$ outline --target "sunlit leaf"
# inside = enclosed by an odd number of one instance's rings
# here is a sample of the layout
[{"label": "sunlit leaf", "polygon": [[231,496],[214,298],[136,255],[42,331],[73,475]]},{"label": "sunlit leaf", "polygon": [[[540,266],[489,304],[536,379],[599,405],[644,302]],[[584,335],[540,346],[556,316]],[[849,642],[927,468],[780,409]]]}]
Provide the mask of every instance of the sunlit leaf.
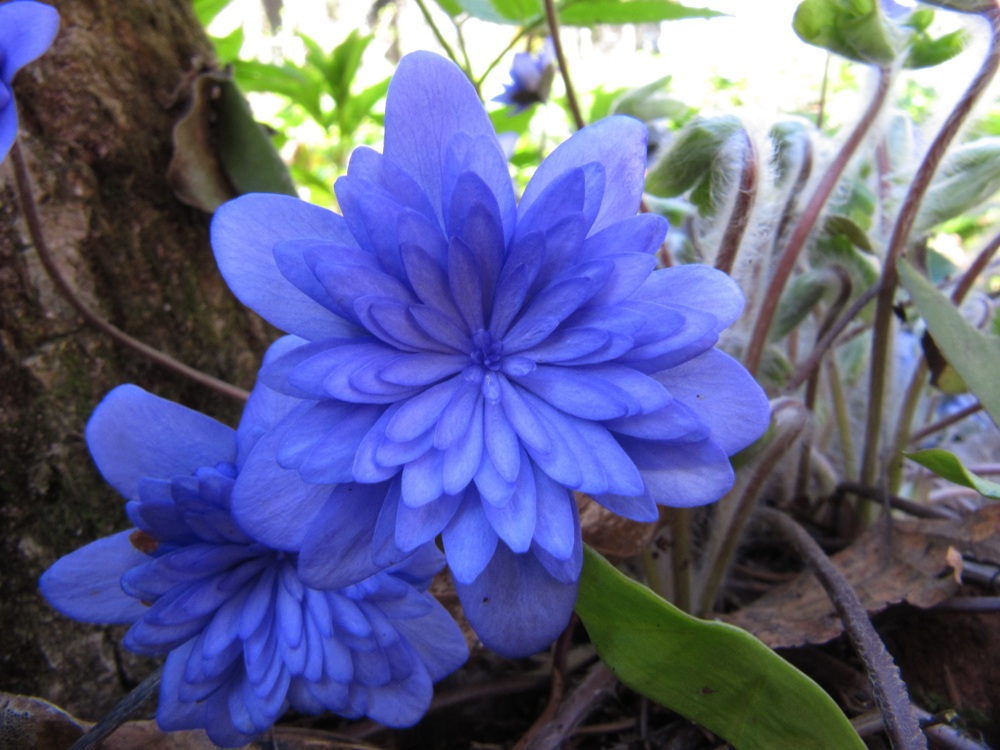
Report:
[{"label": "sunlit leaf", "polygon": [[1000,137],[984,137],[964,144],[950,152],[946,157],[926,194],[915,223],[914,231],[919,232],[925,231],[945,221],[974,209],[992,197],[1000,188]]},{"label": "sunlit leaf", "polygon": [[802,0],[795,13],[793,23],[794,30],[803,41],[856,61],[883,66],[891,64],[896,56],[892,26],[882,17],[877,0]]},{"label": "sunlit leaf", "polygon": [[462,7],[458,0],[436,0],[437,3],[448,15],[454,17],[463,11]]},{"label": "sunlit leaf", "polygon": [[214,49],[219,62],[224,65],[238,59],[243,44],[245,35],[242,26],[238,26],[231,33],[224,37],[211,37]]},{"label": "sunlit leaf", "polygon": [[343,106],[350,96],[351,87],[360,65],[362,56],[365,50],[374,37],[373,35],[361,35],[355,28],[349,34],[345,40],[334,48],[324,69],[324,73],[332,95],[337,106]]},{"label": "sunlit leaf", "polygon": [[899,271],[902,283],[911,296],[914,304],[924,319],[937,346],[971,391],[978,397],[984,408],[996,424],[1000,424],[1000,378],[996,377],[1000,370],[1000,338],[979,331],[972,327],[955,306],[903,258],[899,263]]},{"label": "sunlit leaf", "polygon": [[862,750],[865,746],[833,700],[815,683],[747,632],[723,623],[699,620],[691,617],[622,574],[593,550],[587,548],[576,609],[602,659],[622,682],[651,699],[709,729],[738,750]]},{"label": "sunlit leaf", "polygon": [[622,24],[656,22],[694,18],[709,18],[722,16],[727,14],[707,8],[689,7],[671,0],[579,0],[573,3],[567,3],[559,13],[559,19],[565,25],[588,26],[599,24]]},{"label": "sunlit leaf", "polygon": [[666,151],[647,172],[646,191],[659,197],[674,197],[690,190],[696,194],[693,200],[703,212],[710,206],[710,185],[714,171],[713,166],[728,139],[742,132],[744,127],[738,118],[728,115],[709,118],[698,117],[690,121],[673,139]]},{"label": "sunlit leaf", "polygon": [[968,34],[964,30],[960,29],[934,39],[924,33],[915,35],[908,49],[905,67],[915,69],[936,66],[953,58],[965,50],[969,40]]},{"label": "sunlit leaf", "polygon": [[988,498],[1000,500],[1000,483],[983,478],[968,470],[957,456],[939,448],[903,454],[908,458],[918,463],[941,477],[959,485],[973,489]]},{"label": "sunlit leaf", "polygon": [[214,19],[232,0],[193,0],[192,6],[195,14],[199,22],[203,27],[207,27]]},{"label": "sunlit leaf", "polygon": [[543,15],[544,9],[541,0],[457,0],[464,11],[477,18],[495,23],[502,23],[524,25],[528,22]]},{"label": "sunlit leaf", "polygon": [[373,85],[350,97],[338,111],[338,121],[342,136],[347,136],[353,133],[364,119],[370,115],[375,104],[385,98],[389,83],[389,78]]},{"label": "sunlit leaf", "polygon": [[609,113],[627,115],[648,123],[657,120],[668,120],[676,122],[683,122],[691,118],[694,111],[691,107],[668,93],[671,76],[666,76],[638,88],[630,90],[621,95],[614,103]]},{"label": "sunlit leaf", "polygon": [[780,299],[775,318],[770,331],[769,338],[774,341],[782,339],[801,323],[829,292],[836,293],[844,283],[843,278],[831,269],[822,268],[808,270],[797,276],[788,284]]},{"label": "sunlit leaf", "polygon": [[321,93],[321,85],[302,70],[288,66],[281,66],[256,61],[236,60],[233,64],[234,79],[243,92],[265,92],[279,94],[298,104],[310,114],[317,122],[324,123],[325,116],[320,103]]}]

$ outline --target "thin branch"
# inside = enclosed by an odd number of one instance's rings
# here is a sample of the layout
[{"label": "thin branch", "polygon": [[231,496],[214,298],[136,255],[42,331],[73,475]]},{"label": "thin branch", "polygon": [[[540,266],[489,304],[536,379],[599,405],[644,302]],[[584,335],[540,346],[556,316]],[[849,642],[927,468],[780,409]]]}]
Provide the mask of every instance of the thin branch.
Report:
[{"label": "thin branch", "polygon": [[839,484],[833,498],[847,494],[851,494],[866,500],[881,504],[887,501],[890,507],[897,509],[919,518],[938,519],[957,519],[957,514],[936,506],[919,503],[890,493],[886,493],[876,488],[867,486],[851,481],[844,481]]},{"label": "thin branch", "polygon": [[582,129],[586,124],[581,111],[569,73],[569,68],[563,50],[557,13],[554,0],[545,0],[546,16],[561,75],[565,86],[568,103],[577,129]]},{"label": "thin branch", "polygon": [[772,322],[779,300],[801,252],[825,204],[855,152],[880,112],[890,89],[891,75],[887,70],[879,69],[875,94],[861,118],[824,174],[798,220],[785,247],[763,299],[747,351],[745,362],[747,369],[754,375],[758,370]]},{"label": "thin branch", "polygon": [[1000,67],[1000,7],[992,6],[982,14],[990,24],[990,46],[981,68],[948,117],[929,148],[911,183],[894,226],[884,263],[879,294],[877,300],[871,348],[869,392],[861,482],[871,485],[879,473],[881,432],[890,352],[893,348],[889,341],[898,276],[897,262],[905,250],[923,198],[944,155],[979,98]]},{"label": "thin branch", "polygon": [[471,70],[464,66],[462,64],[436,24],[424,0],[415,0],[433,34],[440,45],[447,55],[456,65],[465,70],[466,74],[475,86],[475,80],[472,76]]},{"label": "thin branch", "polygon": [[163,666],[159,667],[119,702],[115,707],[74,743],[68,750],[94,750],[100,746],[101,742],[142,709],[145,704],[154,694],[159,687]]},{"label": "thin branch", "polygon": [[593,709],[597,703],[613,690],[617,682],[614,675],[604,662],[599,662],[590,671],[581,683],[563,704],[551,721],[525,746],[525,750],[555,750],[562,746],[578,724],[582,722]]},{"label": "thin branch", "polygon": [[558,713],[565,691],[566,669],[567,655],[578,620],[578,616],[574,613],[569,623],[554,646],[553,655],[553,666],[549,701],[545,708],[532,725],[517,743],[513,746],[512,750],[525,750],[533,744],[535,736],[545,731]]},{"label": "thin branch", "polygon": [[59,268],[45,238],[39,213],[33,198],[30,180],[25,162],[18,143],[15,141],[10,153],[21,209],[26,221],[31,238],[43,267],[56,288],[89,325],[131,350],[176,373],[232,398],[245,401],[250,396],[247,392],[228,383],[193,368],[176,360],[162,351],[132,337],[106,320],[85,303]]},{"label": "thin branch", "polygon": [[759,508],[756,514],[791,541],[806,560],[836,608],[852,643],[864,663],[892,745],[895,750],[926,750],[927,745],[898,669],[872,625],[865,609],[851,586],[813,538],[797,523],[785,514],[770,508]]}]

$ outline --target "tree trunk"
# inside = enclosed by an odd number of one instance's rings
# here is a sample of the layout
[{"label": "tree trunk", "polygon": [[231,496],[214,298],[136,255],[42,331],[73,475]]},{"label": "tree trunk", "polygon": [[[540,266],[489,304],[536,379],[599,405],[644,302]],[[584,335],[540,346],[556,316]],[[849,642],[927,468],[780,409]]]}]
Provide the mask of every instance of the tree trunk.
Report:
[{"label": "tree trunk", "polygon": [[[215,266],[208,238],[209,216],[179,202],[164,177],[171,155],[171,127],[183,113],[193,76],[212,62],[211,46],[190,9],[190,0],[58,0],[62,28],[50,52],[18,74],[15,88],[20,114],[20,143],[29,170],[46,237],[59,266],[89,306],[119,328],[190,365],[248,389],[271,331],[229,293]],[[90,460],[83,437],[85,423],[96,405],[112,387],[128,381],[235,425],[241,404],[156,365],[87,325],[59,293],[42,268],[18,205],[11,159],[0,167],[0,498],[0,660],[0,690],[42,696],[85,718],[96,719],[150,670],[151,664],[120,649],[121,628],[101,628],[73,622],[52,611],[37,592],[37,577],[60,556],[99,537],[127,527],[123,499],[104,483]]]}]

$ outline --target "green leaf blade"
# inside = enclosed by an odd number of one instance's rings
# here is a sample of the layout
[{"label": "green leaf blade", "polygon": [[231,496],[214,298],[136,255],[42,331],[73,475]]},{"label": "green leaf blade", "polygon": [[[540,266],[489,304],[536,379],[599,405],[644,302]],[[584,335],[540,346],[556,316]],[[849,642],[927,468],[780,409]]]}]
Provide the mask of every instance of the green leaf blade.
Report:
[{"label": "green leaf blade", "polygon": [[942,449],[928,449],[903,455],[930,470],[939,476],[956,484],[970,488],[991,499],[1000,500],[1000,483],[980,477],[965,467],[958,457],[951,453]]},{"label": "green leaf blade", "polygon": [[740,750],[862,750],[865,746],[840,709],[820,687],[748,633],[725,623],[702,621],[685,614],[639,584],[625,577],[593,550],[586,548],[577,609],[599,654],[624,684],[709,729]]}]

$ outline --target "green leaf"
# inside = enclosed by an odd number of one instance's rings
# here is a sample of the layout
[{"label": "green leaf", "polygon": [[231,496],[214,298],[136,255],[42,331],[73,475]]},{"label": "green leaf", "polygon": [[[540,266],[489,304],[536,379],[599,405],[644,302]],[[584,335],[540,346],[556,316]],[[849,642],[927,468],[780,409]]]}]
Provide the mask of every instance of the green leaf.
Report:
[{"label": "green leaf", "polygon": [[923,232],[945,221],[974,209],[992,197],[1000,188],[1000,137],[985,137],[964,144],[950,152],[945,158],[925,196],[914,225],[914,232]]},{"label": "green leaf", "polygon": [[596,24],[622,24],[656,22],[694,18],[709,18],[723,16],[727,14],[710,9],[689,7],[672,0],[580,0],[572,4],[568,3],[559,12],[560,22],[565,25],[576,26],[592,26]]},{"label": "green leaf", "polygon": [[676,122],[683,122],[691,118],[694,110],[683,102],[669,95],[667,91],[672,77],[668,75],[643,86],[627,91],[615,101],[610,113],[628,115],[646,123],[664,119]]},{"label": "green leaf", "polygon": [[459,1],[457,0],[436,0],[438,6],[442,8],[449,16],[454,17],[461,13],[463,9]]},{"label": "green leaf", "polygon": [[940,449],[930,449],[911,453],[903,453],[906,457],[929,469],[941,477],[959,485],[973,489],[988,498],[1000,500],[1000,483],[985,479],[968,470],[962,463],[958,457],[947,451]]},{"label": "green leaf", "polygon": [[219,62],[224,65],[238,59],[244,40],[244,32],[242,26],[238,26],[234,31],[224,37],[211,37],[215,52]]},{"label": "green leaf", "polygon": [[884,66],[890,65],[896,57],[896,47],[893,27],[882,18],[877,0],[803,0],[796,10],[793,21],[794,30],[803,41],[859,62]]},{"label": "green leaf", "polygon": [[984,408],[996,424],[1000,424],[1000,380],[996,375],[1000,370],[1000,338],[978,331],[969,324],[954,305],[904,259],[899,260],[899,271],[901,280],[923,318],[934,341],[948,362],[958,373],[970,390],[978,397]]},{"label": "green leaf", "polygon": [[526,25],[531,21],[542,16],[544,11],[542,0],[457,0],[464,11],[477,18],[495,23]]},{"label": "green leaf", "polygon": [[590,548],[586,548],[576,609],[602,659],[622,682],[651,699],[709,729],[739,750],[864,750],[865,745],[832,699],[815,683],[750,634],[726,623],[705,621],[691,617],[625,576]]},{"label": "green leaf", "polygon": [[769,335],[769,340],[778,341],[787,335],[804,320],[829,291],[836,293],[844,283],[840,275],[828,268],[807,270],[793,279],[782,294]]},{"label": "green leaf", "polygon": [[350,97],[342,108],[338,108],[338,124],[342,138],[351,135],[365,118],[369,116],[375,104],[384,99],[391,79],[387,78]]},{"label": "green leaf", "polygon": [[233,64],[234,80],[243,92],[265,92],[278,94],[284,96],[302,107],[319,123],[324,123],[325,117],[320,103],[321,85],[304,71],[290,66],[282,66],[250,60],[235,60]]},{"label": "green leaf", "polygon": [[374,36],[370,35],[362,36],[356,28],[349,33],[345,40],[334,49],[330,56],[328,64],[324,67],[323,71],[331,93],[337,106],[343,106],[350,96],[351,87],[361,62],[362,55]]},{"label": "green leaf", "polygon": [[935,39],[923,32],[915,34],[908,49],[905,67],[909,69],[916,69],[936,66],[953,58],[965,50],[969,37],[965,30],[959,29]]},{"label": "green leaf", "polygon": [[663,155],[651,166],[646,179],[646,191],[659,197],[671,197],[680,195],[689,190],[693,191],[692,199],[704,213],[710,206],[711,181],[714,170],[713,164],[728,139],[742,132],[744,126],[736,116],[727,115],[710,118],[699,117],[692,120],[676,135]]},{"label": "green leaf", "polygon": [[254,119],[246,99],[234,83],[230,81],[222,84],[220,98],[217,105],[218,113],[217,128],[220,160],[227,177],[239,194],[254,192],[282,193],[293,196],[297,194],[286,166],[275,149],[263,127]]},{"label": "green leaf", "polygon": [[830,215],[824,223],[824,231],[831,235],[841,235],[858,248],[868,253],[875,252],[865,231],[849,217],[841,215]]},{"label": "green leaf", "polygon": [[232,0],[193,0],[192,6],[195,14],[199,22],[203,27],[207,27],[214,19]]}]

